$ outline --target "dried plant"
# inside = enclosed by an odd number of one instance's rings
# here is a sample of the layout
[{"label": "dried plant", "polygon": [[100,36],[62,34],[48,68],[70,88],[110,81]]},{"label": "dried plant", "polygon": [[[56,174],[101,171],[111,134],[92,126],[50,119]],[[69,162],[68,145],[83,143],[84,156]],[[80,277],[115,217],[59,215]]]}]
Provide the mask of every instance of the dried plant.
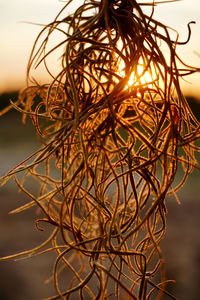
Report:
[{"label": "dried plant", "polygon": [[[18,104],[11,104],[23,114],[23,120],[30,116],[42,145],[38,151],[9,172],[3,179],[14,178],[19,188],[32,200],[28,203],[12,212],[19,212],[35,205],[39,206],[43,215],[37,222],[38,226],[44,221],[52,227],[52,233],[44,243],[36,248],[3,259],[34,255],[55,251],[57,255],[53,271],[54,280],[57,296],[47,299],[69,299],[73,295],[82,299],[111,299],[112,295],[117,299],[161,299],[164,294],[176,300],[166,289],[167,279],[165,273],[164,261],[159,244],[164,235],[166,227],[166,196],[173,194],[182,187],[188,176],[197,165],[195,154],[199,149],[196,142],[200,135],[200,128],[181,91],[179,79],[199,70],[183,63],[176,51],[177,45],[185,44],[190,40],[192,22],[188,24],[188,39],[184,42],[171,38],[171,29],[153,18],[154,9],[156,2],[139,4],[136,0],[87,0],[67,17],[65,11],[73,0],[68,2],[53,22],[43,28],[34,45],[28,67],[28,87],[21,92]],[[59,74],[53,76],[46,59],[63,46],[62,68]],[[31,77],[31,70],[43,64],[53,81],[45,85],[39,85]],[[26,182],[28,175],[36,179],[39,186],[35,194],[26,189]],[[55,32],[63,36],[62,41],[49,49],[49,39]],[[66,269],[72,280],[67,283],[65,289],[59,287],[60,277],[64,277]],[[150,5],[152,13],[148,15],[144,13],[142,6]],[[178,181],[177,168],[182,169],[183,178]],[[22,182],[18,177],[19,172],[24,174]]]}]

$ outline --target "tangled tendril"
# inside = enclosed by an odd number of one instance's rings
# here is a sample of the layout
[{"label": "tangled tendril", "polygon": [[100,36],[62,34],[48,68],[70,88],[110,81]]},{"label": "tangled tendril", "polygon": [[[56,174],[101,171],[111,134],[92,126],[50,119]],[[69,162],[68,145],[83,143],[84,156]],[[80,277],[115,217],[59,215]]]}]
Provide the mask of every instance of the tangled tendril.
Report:
[{"label": "tangled tendril", "polygon": [[[183,63],[176,52],[176,46],[187,43],[190,39],[192,22],[188,24],[188,40],[183,42],[171,39],[170,34],[171,29],[152,18],[156,2],[139,4],[136,0],[88,0],[66,17],[65,12],[72,1],[66,4],[55,20],[44,28],[35,42],[28,66],[28,87],[21,92],[18,105],[11,104],[22,112],[24,120],[28,115],[35,126],[42,145],[41,149],[7,174],[6,178],[14,177],[17,184],[32,200],[14,211],[19,212],[35,205],[39,206],[43,215],[37,222],[38,227],[41,222],[49,223],[53,231],[50,237],[41,245],[29,251],[23,252],[12,257],[29,254],[34,255],[54,250],[57,254],[53,273],[57,296],[48,299],[69,299],[73,294],[82,299],[111,299],[112,295],[117,299],[160,299],[165,294],[172,299],[177,299],[164,288],[168,281],[165,274],[164,261],[159,244],[164,235],[166,227],[166,196],[173,194],[182,187],[188,176],[197,165],[194,153],[199,150],[196,143],[200,135],[199,124],[192,113],[180,89],[179,79],[198,70]],[[38,85],[30,76],[32,68],[43,64],[53,81],[45,85]],[[50,70],[47,61],[48,57],[63,46],[62,69],[55,77]],[[39,194],[34,195],[24,187],[28,175],[37,178]],[[56,32],[63,36],[62,41],[48,50],[49,37]],[[71,279],[66,285],[65,290],[60,288],[59,279],[64,276],[66,269]],[[142,5],[150,5],[152,12],[149,16],[142,11]],[[175,180],[178,168],[182,169],[183,178],[179,181]],[[17,176],[18,172],[25,172],[22,183]],[[167,51],[162,51],[163,46]]]}]

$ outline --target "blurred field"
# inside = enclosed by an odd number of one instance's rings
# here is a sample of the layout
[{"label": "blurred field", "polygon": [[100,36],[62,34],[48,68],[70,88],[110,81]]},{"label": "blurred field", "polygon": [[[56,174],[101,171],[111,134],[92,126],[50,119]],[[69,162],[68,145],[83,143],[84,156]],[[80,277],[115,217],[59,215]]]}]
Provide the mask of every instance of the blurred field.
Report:
[{"label": "blurred field", "polygon": [[[177,284],[172,289],[179,300],[199,300],[200,288],[200,238],[199,233],[200,223],[199,212],[200,214],[199,171],[195,171],[190,177],[183,189],[178,194],[181,204],[179,206],[174,198],[167,199],[168,212],[167,221],[167,230],[166,237],[162,244],[163,254],[166,259],[168,278],[176,280]],[[26,198],[23,194],[18,192],[12,180],[0,189],[0,256],[8,255],[35,247],[47,237],[49,231],[38,231],[35,226],[35,221],[37,218],[37,209],[35,208],[17,215],[9,215],[8,212],[26,202]],[[44,281],[49,278],[52,271],[55,255],[45,255],[31,259],[15,261],[0,262],[0,300],[34,300],[53,295],[55,293],[51,284],[44,284]],[[12,111],[0,118],[0,177],[4,174],[16,164],[32,153],[37,150],[39,144],[35,137],[35,131],[30,122],[25,125],[21,124],[21,118],[20,113]],[[1,110],[6,104],[11,96],[14,101],[17,95],[15,93],[11,95],[3,95],[0,99],[0,104]],[[200,104],[193,99],[189,100],[196,115],[199,119]]]}]

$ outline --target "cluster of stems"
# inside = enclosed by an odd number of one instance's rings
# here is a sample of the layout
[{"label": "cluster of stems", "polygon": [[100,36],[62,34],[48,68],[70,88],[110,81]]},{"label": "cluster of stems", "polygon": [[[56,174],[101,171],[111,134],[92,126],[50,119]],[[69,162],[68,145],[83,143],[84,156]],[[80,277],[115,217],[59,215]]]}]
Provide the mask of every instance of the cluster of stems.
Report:
[{"label": "cluster of stems", "polygon": [[[71,14],[66,16],[66,10],[74,1],[67,3],[54,21],[43,28],[34,45],[28,67],[28,87],[20,93],[18,104],[11,104],[23,114],[23,119],[30,117],[37,131],[38,138],[41,142],[41,148],[6,175],[4,180],[13,177],[19,188],[30,198],[30,202],[14,211],[19,212],[35,205],[40,207],[41,217],[37,220],[38,228],[44,221],[52,229],[52,233],[44,243],[35,248],[6,258],[40,254],[55,251],[57,256],[53,270],[53,276],[57,295],[49,299],[112,299],[161,299],[164,294],[172,299],[177,299],[167,291],[166,284],[170,281],[166,278],[164,261],[159,244],[163,238],[166,228],[166,199],[182,187],[188,176],[197,165],[195,154],[199,149],[197,145],[200,135],[200,127],[180,89],[180,79],[199,70],[184,64],[177,54],[176,49],[177,45],[185,44],[190,40],[192,22],[188,24],[188,40],[183,42],[171,39],[171,29],[154,19],[155,2],[140,4],[135,0],[87,0]],[[42,64],[52,79],[51,84],[39,85],[31,76],[32,70]],[[50,70],[48,59],[57,49],[62,49],[61,70],[56,76]],[[36,179],[38,188],[33,195],[26,187],[26,182],[31,177]],[[60,42],[49,49],[49,38],[56,33],[63,37]],[[144,14],[143,6],[149,5],[150,14]],[[67,278],[64,285],[60,286],[60,279]],[[18,174],[24,172],[23,180],[19,180]]]}]

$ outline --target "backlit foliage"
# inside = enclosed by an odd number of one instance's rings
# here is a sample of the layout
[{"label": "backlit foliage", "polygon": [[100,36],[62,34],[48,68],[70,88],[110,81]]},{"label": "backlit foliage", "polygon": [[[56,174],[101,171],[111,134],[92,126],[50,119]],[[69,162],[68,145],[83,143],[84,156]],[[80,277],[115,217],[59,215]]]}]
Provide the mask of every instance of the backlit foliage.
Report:
[{"label": "backlit foliage", "polygon": [[[39,228],[45,221],[52,229],[52,234],[46,242],[36,248],[8,258],[55,251],[57,255],[53,271],[55,287],[58,294],[50,299],[69,299],[73,295],[79,299],[157,299],[161,299],[165,293],[170,299],[177,299],[166,291],[167,281],[163,257],[159,245],[164,235],[166,227],[166,197],[180,189],[196,165],[195,153],[198,149],[196,142],[200,134],[199,125],[191,111],[180,89],[179,79],[198,70],[183,63],[176,53],[176,46],[189,42],[192,24],[188,24],[188,41],[171,40],[171,29],[154,19],[155,2],[147,3],[131,0],[104,0],[98,1],[88,0],[70,14],[66,14],[68,2],[53,22],[45,26],[35,43],[28,66],[28,87],[20,93],[19,104],[11,104],[22,113],[24,122],[27,117],[31,118],[41,142],[41,149],[7,174],[4,179],[13,177],[21,190],[29,196],[30,202],[14,212],[18,212],[35,205],[39,206],[43,215],[37,222]],[[60,48],[63,49],[62,68],[59,74],[53,76],[47,61],[49,56]],[[31,76],[32,69],[42,64],[52,78],[52,83],[40,86]],[[38,181],[38,189],[33,195],[26,187],[26,181],[30,176]],[[48,43],[51,35],[56,33],[64,38],[49,50]],[[60,278],[66,275],[66,270],[71,280],[60,288]],[[143,12],[143,6],[149,5],[151,13],[148,15]],[[183,178],[176,178],[178,168],[182,170]],[[18,172],[24,172],[23,181],[18,180]]]}]

